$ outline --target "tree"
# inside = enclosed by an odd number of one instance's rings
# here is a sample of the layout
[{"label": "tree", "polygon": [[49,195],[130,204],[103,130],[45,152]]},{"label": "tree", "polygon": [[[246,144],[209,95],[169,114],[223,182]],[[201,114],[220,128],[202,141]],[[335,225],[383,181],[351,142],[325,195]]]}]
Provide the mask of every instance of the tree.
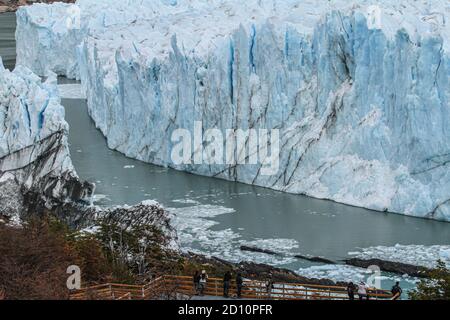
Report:
[{"label": "tree", "polygon": [[439,260],[436,268],[429,272],[427,279],[422,279],[419,283],[416,289],[411,291],[409,294],[410,299],[415,300],[450,300],[450,270],[447,269],[446,265],[443,261]]},{"label": "tree", "polygon": [[149,207],[141,204],[132,211],[126,208],[114,209],[95,223],[95,233],[71,229],[68,225],[51,215],[45,216],[33,216],[20,226],[11,226],[0,222],[0,299],[67,299],[70,295],[65,283],[69,276],[66,272],[69,266],[75,265],[80,268],[82,287],[108,282],[133,283],[144,282],[161,271],[167,272],[170,265],[174,264],[167,249],[175,236],[163,209],[157,206]]},{"label": "tree", "polygon": [[22,227],[11,227],[0,224],[0,282],[4,288],[4,293],[7,299],[66,299],[69,293],[66,287],[66,280],[68,275],[66,273],[67,267],[73,264],[76,260],[76,255],[71,250],[64,238],[63,234],[51,232],[48,221],[33,219],[28,222]]},{"label": "tree", "polygon": [[108,258],[113,267],[113,273],[115,278],[121,282],[128,282],[133,283],[136,281],[136,277],[145,278],[151,270],[151,262],[155,259],[161,259],[161,252],[168,241],[160,229],[151,225],[124,226],[119,223],[113,223],[109,221],[100,223],[100,230],[95,235],[96,239],[103,244],[103,250]]},{"label": "tree", "polygon": [[66,286],[66,282],[69,275],[65,272],[70,265],[78,265],[81,270],[82,286],[87,285],[107,282],[111,279],[112,267],[105,254],[101,242],[93,236],[82,234],[76,231],[72,231],[67,225],[53,217],[34,217],[27,221],[21,227],[16,227],[0,224],[0,298],[13,299],[68,299],[69,291]]}]

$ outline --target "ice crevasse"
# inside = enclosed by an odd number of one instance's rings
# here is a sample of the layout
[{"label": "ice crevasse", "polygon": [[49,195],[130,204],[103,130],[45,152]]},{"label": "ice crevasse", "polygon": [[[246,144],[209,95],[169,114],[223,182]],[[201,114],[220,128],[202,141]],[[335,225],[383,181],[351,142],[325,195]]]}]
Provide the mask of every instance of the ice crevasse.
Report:
[{"label": "ice crevasse", "polygon": [[[444,0],[426,1],[274,1],[216,1],[198,0],[160,1],[156,0],[100,1],[80,0],[75,4],[32,5],[17,11],[18,26],[17,33],[18,62],[43,75],[51,71],[81,80],[87,97],[90,115],[106,137],[110,147],[136,159],[202,175],[217,177],[377,210],[450,221],[450,25],[450,3]],[[201,121],[204,129],[217,127],[225,134],[227,129],[277,129],[281,131],[279,170],[273,175],[261,175],[261,165],[218,164],[176,165],[171,157],[173,131],[182,128],[193,131],[195,121]]]}]

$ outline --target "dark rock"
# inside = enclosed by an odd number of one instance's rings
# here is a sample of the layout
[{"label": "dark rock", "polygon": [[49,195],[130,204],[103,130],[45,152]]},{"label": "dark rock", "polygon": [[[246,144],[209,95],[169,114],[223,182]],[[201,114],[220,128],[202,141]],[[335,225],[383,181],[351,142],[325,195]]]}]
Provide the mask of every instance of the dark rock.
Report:
[{"label": "dark rock", "polygon": [[269,255],[278,255],[280,254],[273,251],[265,249],[258,248],[253,246],[248,246],[242,245],[240,248],[240,250],[245,251],[255,252],[268,254]]},{"label": "dark rock", "polygon": [[234,267],[234,264],[230,262],[214,256],[211,258],[214,259],[218,261],[220,263],[226,266],[230,267]]},{"label": "dark rock", "polygon": [[382,260],[380,259],[369,259],[367,260],[363,259],[354,258],[348,259],[343,261],[348,265],[364,268],[366,268],[373,265],[378,266],[382,271],[389,272],[402,275],[407,274],[414,277],[420,277],[424,278],[428,276],[429,269],[421,266],[417,266],[403,263]]},{"label": "dark rock", "polygon": [[74,0],[0,0],[0,13],[7,12],[13,12],[17,10],[20,6],[30,5],[36,3],[47,3],[49,4],[55,2],[60,2],[73,3],[76,1]]},{"label": "dark rock", "polygon": [[315,262],[327,264],[336,264],[336,262],[329,260],[325,258],[319,257],[309,256],[299,255],[295,255],[295,257],[301,259],[306,260],[311,262]]}]

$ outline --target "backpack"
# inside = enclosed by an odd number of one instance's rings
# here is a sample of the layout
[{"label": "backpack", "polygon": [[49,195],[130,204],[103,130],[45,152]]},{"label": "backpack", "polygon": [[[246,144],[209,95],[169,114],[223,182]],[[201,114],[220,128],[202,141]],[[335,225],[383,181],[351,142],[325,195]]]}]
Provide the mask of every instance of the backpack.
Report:
[{"label": "backpack", "polygon": [[401,289],[397,286],[395,286],[391,289],[391,293],[394,295],[401,293]]}]

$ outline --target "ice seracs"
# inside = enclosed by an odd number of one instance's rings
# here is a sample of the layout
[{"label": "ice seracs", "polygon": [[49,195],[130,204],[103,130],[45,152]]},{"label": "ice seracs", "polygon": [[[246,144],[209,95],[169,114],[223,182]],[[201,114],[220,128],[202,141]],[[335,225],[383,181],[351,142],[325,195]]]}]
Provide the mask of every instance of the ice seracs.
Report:
[{"label": "ice seracs", "polygon": [[[194,173],[247,183],[373,209],[450,221],[450,129],[448,125],[450,118],[450,29],[448,25],[450,10],[448,1],[332,1],[201,1],[160,1],[132,0],[121,2],[81,0],[75,5],[34,5],[18,11],[18,61],[41,75],[49,70],[81,80],[87,97],[90,114],[107,139],[109,146],[137,159]],[[204,128],[233,129],[280,129],[281,135],[280,170],[273,176],[260,175],[260,165],[175,165],[170,157],[172,132],[179,127],[193,131],[195,121],[202,121]]]},{"label": "ice seracs", "polygon": [[51,209],[56,202],[61,203],[67,200],[78,201],[89,198],[93,190],[92,185],[80,181],[74,170],[70,157],[67,140],[68,136],[68,125],[64,119],[64,109],[61,105],[57,92],[55,75],[49,75],[44,83],[39,77],[23,66],[19,66],[12,72],[4,68],[0,58],[0,212],[15,222],[32,213],[39,213],[42,208]]}]

